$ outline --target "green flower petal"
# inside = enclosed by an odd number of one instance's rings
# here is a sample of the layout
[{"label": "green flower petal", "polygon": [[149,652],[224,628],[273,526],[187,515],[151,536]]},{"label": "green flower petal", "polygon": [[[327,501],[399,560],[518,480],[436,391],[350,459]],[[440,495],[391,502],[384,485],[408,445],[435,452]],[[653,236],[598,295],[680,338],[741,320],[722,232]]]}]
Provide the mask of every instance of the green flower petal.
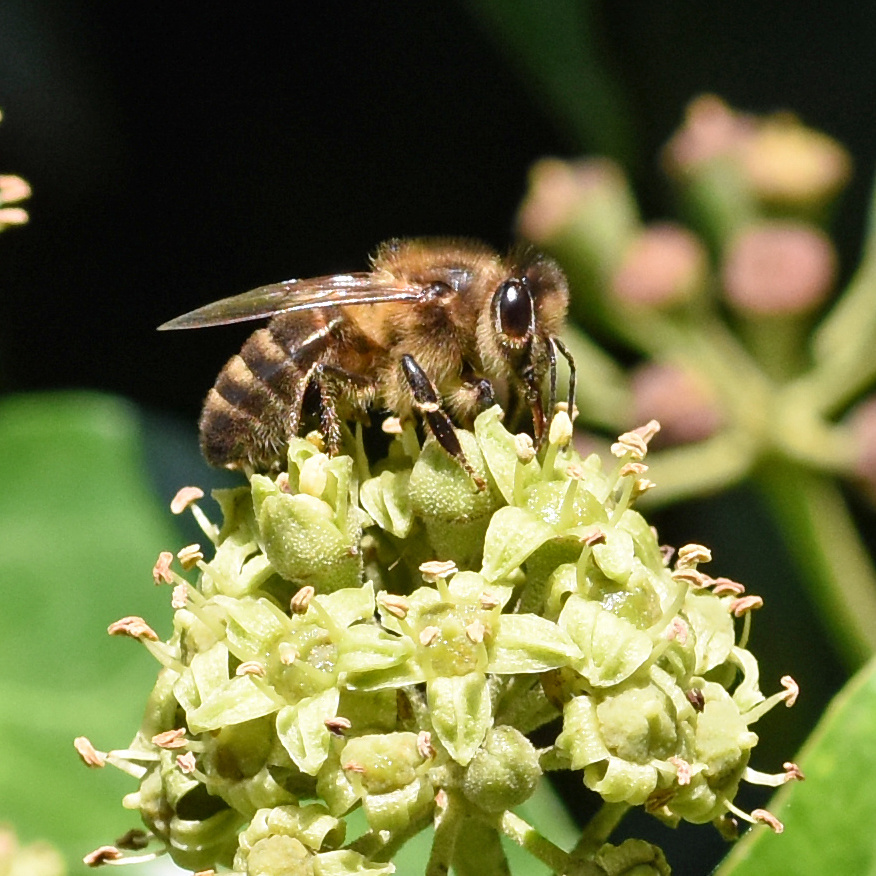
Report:
[{"label": "green flower petal", "polygon": [[490,651],[489,672],[503,674],[540,672],[582,661],[584,656],[569,636],[554,623],[533,614],[507,614],[501,616],[499,629]]},{"label": "green flower petal", "polygon": [[300,770],[309,775],[315,775],[326,760],[330,747],[331,735],[324,721],[336,717],[339,699],[339,692],[337,688],[329,688],[316,695],[308,697],[293,705],[286,706],[278,712],[276,724],[277,733],[281,743]]},{"label": "green flower petal", "polygon": [[[474,425],[474,432],[488,468],[500,492],[507,503],[512,504],[515,500],[515,480],[519,462],[515,443],[516,437],[507,430],[502,423],[503,413],[500,407],[495,406],[477,416]],[[540,468],[536,459],[522,466],[520,485],[524,490],[540,478]]]},{"label": "green flower petal", "polygon": [[462,676],[440,677],[430,680],[427,684],[427,695],[431,721],[439,738],[453,759],[463,766],[467,765],[483,741],[486,733],[492,722],[491,705],[485,677],[482,673],[473,672]]},{"label": "green flower petal", "polygon": [[508,506],[498,510],[493,516],[487,530],[484,544],[482,576],[489,582],[505,577],[524,562],[540,546],[555,535],[554,529],[530,511],[512,506]]},{"label": "green flower petal", "polygon": [[410,472],[383,471],[379,476],[365,481],[361,486],[359,496],[362,505],[376,524],[386,531],[399,538],[406,538],[410,532],[414,519],[413,509],[411,505],[409,490]]},{"label": "green flower petal", "polygon": [[627,621],[602,608],[599,604],[573,594],[568,597],[558,620],[559,625],[571,638],[583,654],[583,660],[575,668],[594,686],[605,687],[617,684],[630,676],[650,657],[653,645],[650,637]]}]

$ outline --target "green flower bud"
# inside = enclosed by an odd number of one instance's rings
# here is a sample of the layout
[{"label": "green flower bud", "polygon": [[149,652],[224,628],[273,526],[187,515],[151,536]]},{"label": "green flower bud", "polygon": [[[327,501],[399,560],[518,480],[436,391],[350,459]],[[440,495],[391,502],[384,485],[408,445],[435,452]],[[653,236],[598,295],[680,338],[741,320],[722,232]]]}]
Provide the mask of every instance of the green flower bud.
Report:
[{"label": "green flower bud", "polygon": [[698,686],[705,698],[705,705],[693,720],[695,730],[692,762],[697,767],[689,784],[681,786],[667,804],[666,809],[671,815],[696,823],[710,822],[726,811],[726,801],[734,798],[757,738],[756,734],[750,731],[737,706],[725,689],[718,684],[702,681]]},{"label": "green flower bud", "polygon": [[629,839],[617,846],[607,844],[600,848],[594,859],[595,863],[600,867],[606,876],[670,876],[671,871],[663,853],[659,848],[643,840]]},{"label": "green flower bud", "polygon": [[402,829],[433,806],[434,789],[425,774],[425,759],[416,733],[401,732],[358,737],[348,741],[341,754],[341,763],[352,785],[362,798],[364,811],[370,825],[374,830],[395,830]]},{"label": "green flower bud", "polygon": [[488,485],[480,491],[470,475],[432,439],[427,441],[411,473],[409,485],[411,506],[416,514],[424,523],[427,535],[435,556],[455,562],[462,569],[479,566],[483,551],[484,537],[491,515],[502,503],[502,495],[491,485],[484,458],[473,434],[458,430],[458,436],[467,460],[475,471]]},{"label": "green flower bud", "polygon": [[293,805],[258,810],[246,830],[239,835],[239,847],[234,858],[234,869],[252,876],[308,876],[320,871],[317,864],[323,845],[330,851],[343,842],[345,832],[343,823],[332,817],[321,805],[312,804],[304,807]]},{"label": "green flower bud", "polygon": [[237,843],[237,831],[245,819],[243,815],[230,808],[219,798],[210,796],[204,787],[191,777],[184,776],[176,765],[170,751],[161,753],[160,768],[150,770],[142,780],[137,798],[140,814],[147,828],[164,842],[178,866],[195,871],[211,867],[219,861],[230,865]]},{"label": "green flower bud", "polygon": [[[311,585],[319,592],[328,592],[360,583],[362,566],[359,545],[361,530],[354,492],[353,463],[349,457],[336,457],[330,460],[305,441],[299,439],[290,446],[289,493],[283,489],[283,482],[255,474],[251,480],[254,511],[265,553],[275,571],[295,585]],[[296,481],[293,460],[298,463]]]},{"label": "green flower bud", "polygon": [[476,806],[488,812],[497,812],[515,807],[529,798],[535,789],[542,773],[535,748],[529,740],[513,727],[505,725],[492,728],[487,734],[483,744],[465,770],[462,788],[467,799]]},{"label": "green flower bud", "polygon": [[628,683],[604,695],[573,697],[565,707],[563,729],[556,741],[556,749],[567,754],[573,769],[584,769],[584,783],[609,802],[624,802],[641,806],[657,788],[661,780],[660,765],[669,757],[678,753],[681,743],[677,724],[678,714],[676,704],[654,681],[636,684]]}]

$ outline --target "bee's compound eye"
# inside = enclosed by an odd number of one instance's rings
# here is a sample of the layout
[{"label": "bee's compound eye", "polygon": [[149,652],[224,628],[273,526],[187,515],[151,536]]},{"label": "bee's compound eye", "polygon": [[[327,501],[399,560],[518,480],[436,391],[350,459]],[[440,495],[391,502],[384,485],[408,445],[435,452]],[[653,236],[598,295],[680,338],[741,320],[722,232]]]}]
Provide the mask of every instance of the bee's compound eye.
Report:
[{"label": "bee's compound eye", "polygon": [[497,330],[511,340],[526,340],[531,333],[533,326],[533,304],[532,297],[527,285],[516,278],[503,283],[496,292],[493,300]]}]

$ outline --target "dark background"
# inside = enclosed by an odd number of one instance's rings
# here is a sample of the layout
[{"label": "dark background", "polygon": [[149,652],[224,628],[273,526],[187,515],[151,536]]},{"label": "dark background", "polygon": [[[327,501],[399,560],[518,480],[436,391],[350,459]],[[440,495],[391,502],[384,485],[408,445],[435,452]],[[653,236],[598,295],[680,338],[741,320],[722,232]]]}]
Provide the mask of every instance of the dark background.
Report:
[{"label": "dark background", "polygon": [[[33,185],[30,226],[0,236],[0,387],[7,392],[86,387],[116,392],[137,402],[178,439],[182,460],[195,454],[195,423],[202,398],[225,359],[236,351],[252,326],[158,335],[154,326],[199,304],[284,278],[360,269],[378,241],[394,235],[463,234],[506,246],[531,163],[545,154],[576,155],[605,144],[553,110],[520,55],[504,48],[470,6],[405,2],[297,4],[248,3],[246,9],[160,0],[144,6],[97,0],[1,0],[0,16],[0,171],[20,174]],[[614,1],[593,6],[596,42],[619,89],[619,104],[634,134],[626,154],[647,216],[667,215],[672,206],[655,157],[693,95],[715,91],[739,108],[760,112],[789,108],[849,146],[858,169],[835,226],[847,273],[856,258],[876,153],[876,8],[847,6],[841,18],[824,13],[824,5]],[[786,555],[768,542],[769,522],[746,492],[735,492],[716,507],[699,502],[687,516],[667,516],[660,525],[667,542],[701,541],[717,548],[722,573],[747,581],[788,579]],[[793,724],[781,713],[759,723],[759,732],[779,743],[758,765],[768,770],[791,756],[843,674],[828,654],[800,644],[789,668],[787,644],[757,630],[754,638],[772,679],[787,670],[809,684],[810,698]],[[678,872],[707,872],[722,846],[711,829],[684,827],[669,839],[651,818],[628,828],[665,845]],[[773,610],[761,630],[781,619],[789,641],[806,642],[818,623],[798,604]],[[732,548],[749,541],[761,546],[757,554]],[[568,792],[581,797],[578,778]]]},{"label": "dark background", "polygon": [[[519,57],[503,50],[465,4],[368,3],[285,4],[255,3],[236,7],[161,1],[140,5],[94,0],[4,0],[0,7],[0,172],[18,172],[34,186],[29,228],[9,231],[0,238],[0,372],[5,390],[96,386],[193,419],[218,369],[248,333],[248,326],[176,335],[155,335],[155,325],[199,304],[284,278],[363,268],[366,255],[385,237],[440,233],[467,234],[506,246],[530,163],[544,154],[576,155],[587,147],[570,122],[551,114]],[[655,155],[692,96],[710,89],[742,108],[763,111],[789,107],[849,145],[859,168],[839,226],[845,252],[854,255],[875,152],[876,9],[848,7],[841,19],[826,15],[819,6],[756,3],[611,2],[595,7],[598,41],[631,109],[637,181],[646,209],[656,216],[668,209]]]}]

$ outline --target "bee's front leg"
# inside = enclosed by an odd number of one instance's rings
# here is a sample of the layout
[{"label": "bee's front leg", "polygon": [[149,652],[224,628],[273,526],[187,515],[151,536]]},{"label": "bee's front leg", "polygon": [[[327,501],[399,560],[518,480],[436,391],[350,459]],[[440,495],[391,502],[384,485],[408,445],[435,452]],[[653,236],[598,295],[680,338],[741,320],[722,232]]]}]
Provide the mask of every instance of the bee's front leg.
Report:
[{"label": "bee's front leg", "polygon": [[421,367],[412,356],[405,354],[401,360],[402,369],[414,399],[414,409],[423,416],[437,441],[448,454],[455,458],[472,479],[480,491],[486,488],[486,483],[472,468],[465,456],[449,415],[443,408],[436,388]]}]

